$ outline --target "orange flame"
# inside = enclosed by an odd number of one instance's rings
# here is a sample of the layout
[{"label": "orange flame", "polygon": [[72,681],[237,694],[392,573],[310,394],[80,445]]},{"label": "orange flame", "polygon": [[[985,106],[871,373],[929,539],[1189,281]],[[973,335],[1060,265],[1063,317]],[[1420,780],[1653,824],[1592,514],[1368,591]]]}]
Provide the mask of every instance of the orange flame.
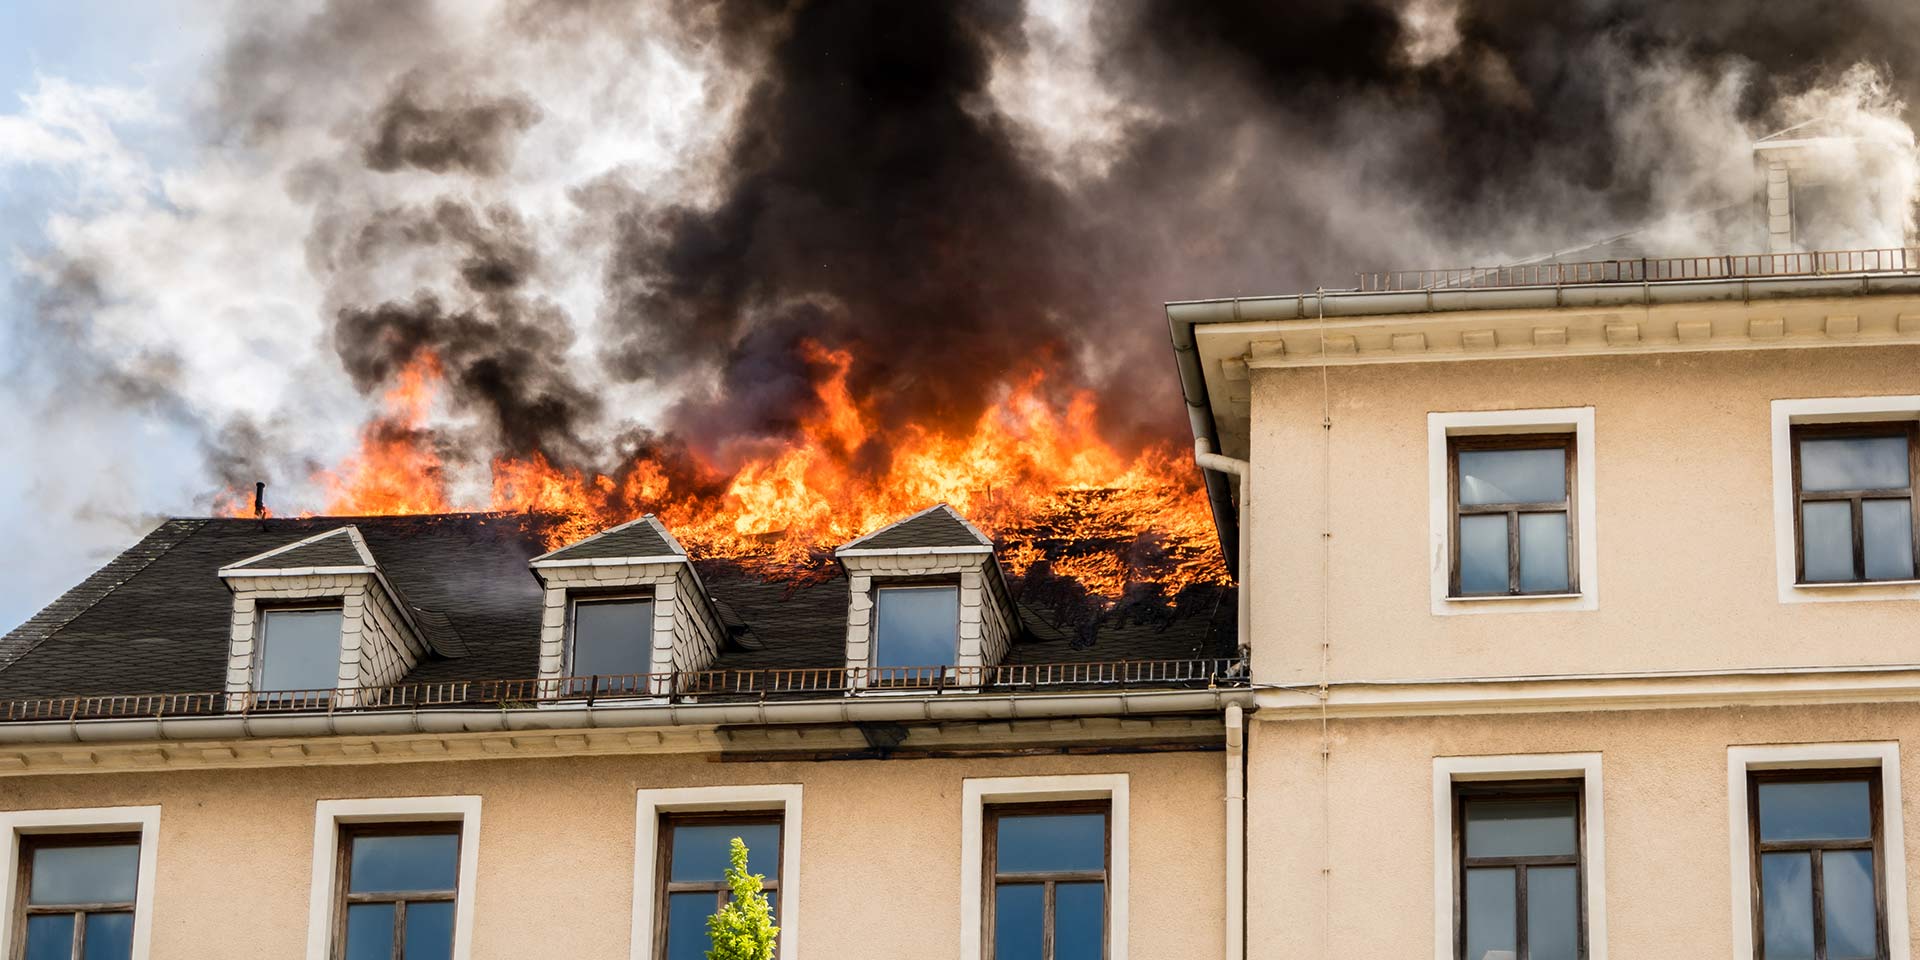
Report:
[{"label": "orange flame", "polygon": [[[946,432],[914,426],[883,437],[868,407],[849,387],[852,353],[807,342],[805,358],[827,372],[815,386],[818,409],[784,445],[748,459],[727,475],[718,494],[652,459],[639,459],[608,475],[555,466],[543,455],[493,460],[488,510],[553,514],[561,519],[544,530],[550,547],[562,546],[646,511],[657,514],[695,556],[730,559],[770,569],[806,566],[842,543],[937,502],[945,502],[999,542],[1001,562],[1016,577],[1042,566],[1104,598],[1119,598],[1132,583],[1156,584],[1169,595],[1188,586],[1229,582],[1193,466],[1165,445],[1126,457],[1099,436],[1094,395],[1074,392],[1063,408],[1049,399],[1039,371],[1008,385],[966,431]],[[385,414],[364,428],[359,453],[315,476],[332,515],[442,513],[455,508],[427,424],[442,371],[436,357],[424,351],[403,369],[383,398]],[[854,468],[854,455],[873,441],[884,441],[888,452],[879,471]]]}]

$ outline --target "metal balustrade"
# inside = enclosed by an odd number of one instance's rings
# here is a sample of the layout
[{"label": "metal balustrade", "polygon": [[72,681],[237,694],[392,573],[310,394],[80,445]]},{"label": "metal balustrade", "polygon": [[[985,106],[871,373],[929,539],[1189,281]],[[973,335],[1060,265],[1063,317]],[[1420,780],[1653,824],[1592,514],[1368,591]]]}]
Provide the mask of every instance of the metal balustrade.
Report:
[{"label": "metal balustrade", "polygon": [[0,700],[0,722],[144,719],[203,716],[373,712],[455,708],[520,709],[558,704],[583,705],[699,702],[704,698],[739,700],[857,695],[864,691],[902,691],[929,695],[1008,694],[1115,688],[1186,687],[1248,687],[1251,681],[1244,658],[1136,660],[969,666],[844,667],[726,670],[501,680],[458,680],[346,689],[93,695]]},{"label": "metal balustrade", "polygon": [[1358,274],[1357,292],[1415,292],[1570,285],[1884,273],[1905,274],[1920,273],[1920,248],[1882,248],[1857,250],[1655,258],[1633,258],[1570,262],[1551,262],[1429,270],[1368,272]]}]

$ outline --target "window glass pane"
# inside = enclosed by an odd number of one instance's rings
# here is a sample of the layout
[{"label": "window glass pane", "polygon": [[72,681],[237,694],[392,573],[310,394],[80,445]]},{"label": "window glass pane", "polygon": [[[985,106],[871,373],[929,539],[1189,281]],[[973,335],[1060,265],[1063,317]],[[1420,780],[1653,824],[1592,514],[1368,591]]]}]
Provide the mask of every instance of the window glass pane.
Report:
[{"label": "window glass pane", "polygon": [[350,892],[366,892],[444,891],[456,889],[460,837],[454,834],[429,834],[425,835],[371,835],[354,837],[351,842]]},{"label": "window glass pane", "polygon": [[1802,538],[1805,578],[1807,582],[1849,581],[1855,579],[1853,563],[1851,504],[1844,501],[1813,501],[1802,504]]},{"label": "window glass pane", "polygon": [[1761,895],[1763,919],[1763,950],[1767,960],[1813,960],[1812,890],[1810,856],[1805,853],[1768,853],[1761,856]]},{"label": "window glass pane", "polygon": [[1043,960],[1044,886],[1036,884],[1002,884],[995,889],[994,960]]},{"label": "window glass pane", "polygon": [[950,586],[928,587],[889,587],[876,590],[876,647],[874,664],[878,667],[951,666],[957,658],[958,588]]},{"label": "window glass pane", "polygon": [[1801,490],[1824,491],[1903,488],[1908,486],[1908,448],[1905,436],[1813,439],[1801,440]]},{"label": "window glass pane", "polygon": [[260,679],[260,689],[270,691],[334,689],[338,684],[342,633],[341,610],[267,611],[263,622]]},{"label": "window glass pane", "polygon": [[576,601],[574,608],[573,658],[571,672],[576,676],[621,675],[643,674],[649,672],[651,663],[651,627],[654,614],[652,600]]},{"label": "window glass pane", "polygon": [[132,953],[133,913],[97,913],[87,915],[83,960],[129,960]]},{"label": "window glass pane", "polygon": [[1526,450],[1463,450],[1458,455],[1460,503],[1464,505],[1517,503],[1562,502],[1566,495],[1566,453],[1564,448]]},{"label": "window glass pane", "polygon": [[1102,883],[1059,883],[1055,889],[1055,925],[1054,960],[1101,960],[1104,947],[1105,889]]},{"label": "window glass pane", "polygon": [[1877,910],[1872,851],[1855,850],[1851,851],[1827,851],[1822,853],[1822,878],[1824,918],[1828,960],[1868,960],[1878,956]]},{"label": "window glass pane", "polygon": [[1464,515],[1459,518],[1459,558],[1460,590],[1463,595],[1488,594],[1505,594],[1509,591],[1507,517],[1503,515]]},{"label": "window glass pane", "polygon": [[390,903],[354,904],[347,908],[344,960],[390,960],[393,956],[393,945],[395,922],[395,906]]},{"label": "window glass pane", "polygon": [[33,852],[32,873],[28,903],[36,905],[129,902],[134,900],[137,881],[139,849],[137,842],[124,844],[38,847]]},{"label": "window glass pane", "polygon": [[777,882],[779,871],[780,825],[766,824],[681,824],[672,826],[670,880],[677,882],[722,881],[730,862],[730,841],[737,836],[748,847],[748,871]]},{"label": "window glass pane", "polygon": [[450,960],[452,953],[455,904],[451,902],[409,903],[406,913],[406,946],[404,960]]},{"label": "window glass pane", "polygon": [[74,914],[36,915],[27,917],[24,960],[71,960],[74,929]]},{"label": "window glass pane", "polygon": [[1100,813],[1025,815],[1004,815],[999,819],[996,846],[996,871],[1004,873],[1040,871],[1100,871],[1105,869],[1106,817]]},{"label": "window glass pane", "polygon": [[1758,789],[1761,840],[1867,839],[1871,835],[1870,788],[1866,780],[1761,783]]},{"label": "window glass pane", "polygon": [[1523,593],[1567,592],[1570,587],[1566,512],[1520,514],[1520,586]]},{"label": "window glass pane", "polygon": [[666,960],[705,960],[707,951],[712,947],[706,919],[716,911],[719,902],[715,893],[703,892],[671,893],[668,898],[668,922]]},{"label": "window glass pane", "polygon": [[1466,953],[1467,960],[1514,960],[1517,941],[1516,926],[1517,905],[1515,871],[1510,867],[1478,868],[1467,870],[1465,895]]},{"label": "window glass pane", "polygon": [[1863,540],[1866,578],[1879,580],[1912,579],[1915,571],[1912,543],[1911,501],[1906,499],[1862,500]]},{"label": "window glass pane", "polygon": [[1468,857],[1568,855],[1576,852],[1575,805],[1572,799],[1547,800],[1468,800],[1466,808],[1466,853]]},{"label": "window glass pane", "polygon": [[1576,868],[1569,866],[1550,867],[1534,866],[1527,870],[1528,893],[1526,922],[1529,944],[1529,960],[1578,960],[1579,912]]}]

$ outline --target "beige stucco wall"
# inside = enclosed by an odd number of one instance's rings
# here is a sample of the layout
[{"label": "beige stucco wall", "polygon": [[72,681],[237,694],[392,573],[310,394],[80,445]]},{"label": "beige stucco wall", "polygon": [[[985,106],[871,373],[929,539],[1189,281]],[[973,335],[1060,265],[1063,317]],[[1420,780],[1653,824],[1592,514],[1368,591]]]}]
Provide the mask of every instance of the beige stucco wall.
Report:
[{"label": "beige stucco wall", "polygon": [[1131,956],[1153,960],[1216,957],[1222,953],[1224,834],[1222,753],[1170,753],[1111,756],[724,764],[698,755],[610,756],[327,767],[0,778],[0,809],[161,804],[153,959],[304,957],[317,799],[475,793],[484,799],[478,867],[474,960],[520,960],[528,957],[627,960],[632,909],[636,789],[787,782],[803,785],[801,955],[816,958],[953,958],[958,952],[962,778],[1125,772],[1130,775]]},{"label": "beige stucco wall", "polygon": [[[1318,681],[1323,637],[1329,641],[1329,676],[1337,680],[1525,675],[1836,664],[1910,663],[1920,659],[1914,626],[1920,603],[1892,602],[1781,604],[1775,574],[1770,400],[1783,398],[1920,393],[1920,351],[1909,346],[1350,366],[1254,371],[1252,459],[1255,473],[1252,617],[1256,677],[1267,682]],[[1435,617],[1429,599],[1428,412],[1584,406],[1595,408],[1600,606],[1598,610]],[[1323,400],[1330,411],[1332,431],[1321,428]]]},{"label": "beige stucco wall", "polygon": [[[1901,740],[1903,794],[1920,788],[1913,757],[1920,748],[1920,705],[1902,704],[1351,720],[1332,720],[1326,777],[1321,772],[1319,722],[1254,722],[1249,775],[1250,957],[1434,957],[1433,758],[1440,756],[1590,752],[1602,753],[1607,947],[1610,958],[1730,957],[1732,920],[1727,755],[1729,745],[1858,740]],[[1919,895],[1920,868],[1909,845],[1909,901]],[[1907,837],[1920,836],[1920,815],[1909,802],[1903,820]]]}]

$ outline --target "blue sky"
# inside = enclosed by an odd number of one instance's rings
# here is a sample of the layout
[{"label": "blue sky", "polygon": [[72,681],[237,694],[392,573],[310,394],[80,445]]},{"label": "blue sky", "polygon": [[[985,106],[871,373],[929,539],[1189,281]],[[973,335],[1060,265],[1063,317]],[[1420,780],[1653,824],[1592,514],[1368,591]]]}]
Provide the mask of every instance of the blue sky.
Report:
[{"label": "blue sky", "polygon": [[[21,268],[22,260],[45,248],[48,218],[79,208],[93,185],[73,167],[21,160],[21,132],[4,121],[27,111],[27,99],[49,83],[139,92],[175,122],[138,124],[118,131],[122,142],[159,172],[188,151],[190,103],[217,43],[220,11],[208,4],[155,0],[0,0],[0,139],[0,171],[0,401],[10,409],[0,417],[0,445],[14,456],[0,467],[0,535],[10,546],[0,559],[0,631],[20,622],[138,535],[141,521],[90,527],[47,514],[48,478],[61,472],[48,459],[70,460],[75,471],[97,471],[104,460],[135,464],[193,455],[190,438],[138,411],[101,411],[89,422],[97,430],[47,437],[23,411],[68,395],[84,395],[95,385],[74,382],[47,361],[29,330],[36,290]],[[165,471],[133,468],[130,499],[153,503],[173,499],[178,482]]]}]

